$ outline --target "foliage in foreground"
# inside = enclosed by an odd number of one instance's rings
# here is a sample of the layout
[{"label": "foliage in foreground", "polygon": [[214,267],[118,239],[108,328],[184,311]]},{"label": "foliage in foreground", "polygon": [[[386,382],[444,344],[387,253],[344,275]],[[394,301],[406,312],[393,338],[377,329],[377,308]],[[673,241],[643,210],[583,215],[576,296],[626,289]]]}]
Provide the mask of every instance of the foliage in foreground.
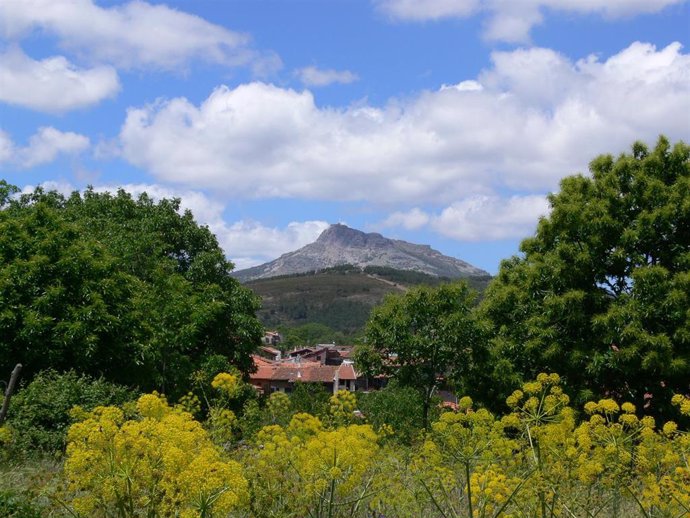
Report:
[{"label": "foliage in foreground", "polygon": [[[77,422],[70,428],[67,455],[59,489],[50,496],[74,517],[113,518],[181,516],[186,517],[285,517],[335,518],[385,516],[405,517],[482,518],[612,517],[677,518],[690,512],[690,435],[670,421],[658,426],[651,416],[639,417],[634,405],[607,399],[587,403],[579,416],[562,389],[559,376],[542,374],[509,395],[507,415],[496,416],[463,397],[456,412],[444,412],[420,439],[407,448],[396,440],[388,423],[377,426],[363,422],[351,411],[357,406],[354,395],[343,390],[331,398],[328,413],[323,419],[304,413],[293,413],[286,394],[272,394],[264,411],[271,423],[240,443],[217,440],[217,423],[199,423],[180,405],[171,405],[159,394],[142,395],[134,407],[99,407],[88,413],[77,407],[72,413]],[[229,374],[214,378],[215,389],[230,395],[238,389],[239,378]],[[690,415],[690,398],[677,394],[672,401],[682,414]]]},{"label": "foliage in foreground", "polygon": [[599,156],[590,163],[591,177],[576,174],[562,180],[559,193],[550,195],[551,214],[540,220],[536,234],[521,243],[523,255],[503,261],[498,275],[486,292],[480,312],[490,328],[492,359],[487,365],[483,392],[497,403],[520,379],[529,379],[542,370],[561,372],[579,403],[608,393],[656,409],[657,416],[668,409],[658,404],[669,400],[672,392],[690,392],[690,145],[680,142],[673,146],[662,136],[652,150],[639,142],[633,145],[631,154]]},{"label": "foliage in foreground", "polygon": [[366,329],[366,343],[356,347],[355,360],[360,370],[369,374],[384,374],[393,378],[402,385],[414,388],[419,393],[422,403],[422,422],[424,427],[428,425],[432,398],[445,379],[465,380],[469,382],[471,374],[482,361],[485,348],[481,331],[472,312],[476,295],[464,281],[433,287],[422,286],[412,289],[402,295],[389,295],[383,304],[373,310]]},{"label": "foliage in foreground", "polygon": [[9,373],[16,363],[24,364],[23,376],[29,378],[45,368],[76,371],[147,390],[160,389],[172,394],[181,389],[191,373],[208,355],[223,354],[244,372],[251,366],[250,353],[259,342],[262,328],[253,314],[259,305],[254,295],[229,275],[233,267],[208,228],[197,225],[189,211],[181,213],[179,200],[162,200],[157,203],[143,193],[137,200],[121,189],[116,195],[88,190],[65,197],[56,192],[37,191],[15,198],[17,189],[0,180],[0,373]]},{"label": "foliage in foreground", "polygon": [[136,399],[136,393],[128,388],[84,375],[79,375],[72,371],[62,374],[48,370],[40,373],[12,398],[9,419],[16,436],[14,444],[15,451],[34,452],[38,450],[45,452],[54,452],[64,449],[66,432],[71,422],[68,413],[73,406],[79,405],[89,410],[97,406],[110,405],[119,405]]},{"label": "foliage in foreground", "polygon": [[30,503],[24,495],[19,494],[9,491],[0,491],[0,516],[7,518],[41,518],[41,510]]}]

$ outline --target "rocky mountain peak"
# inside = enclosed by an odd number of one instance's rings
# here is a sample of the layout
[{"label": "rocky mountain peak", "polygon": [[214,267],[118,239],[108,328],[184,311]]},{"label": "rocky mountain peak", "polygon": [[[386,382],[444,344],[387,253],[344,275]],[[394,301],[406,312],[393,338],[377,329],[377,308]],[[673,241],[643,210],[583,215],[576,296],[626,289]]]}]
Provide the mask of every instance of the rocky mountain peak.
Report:
[{"label": "rocky mountain peak", "polygon": [[461,260],[444,255],[427,245],[419,245],[400,240],[389,239],[378,233],[366,233],[342,224],[334,224],[321,233],[316,241],[297,250],[283,255],[276,260],[254,267],[234,272],[233,276],[243,282],[258,279],[298,273],[303,273],[346,264],[362,267],[371,266],[383,266],[403,270],[413,270],[441,277],[459,278],[466,277],[487,277],[488,273]]},{"label": "rocky mountain peak", "polygon": [[319,235],[315,243],[326,245],[330,245],[352,247],[362,248],[372,246],[380,246],[387,241],[381,234],[375,233],[366,233],[349,227],[343,224],[338,223],[331,225]]}]

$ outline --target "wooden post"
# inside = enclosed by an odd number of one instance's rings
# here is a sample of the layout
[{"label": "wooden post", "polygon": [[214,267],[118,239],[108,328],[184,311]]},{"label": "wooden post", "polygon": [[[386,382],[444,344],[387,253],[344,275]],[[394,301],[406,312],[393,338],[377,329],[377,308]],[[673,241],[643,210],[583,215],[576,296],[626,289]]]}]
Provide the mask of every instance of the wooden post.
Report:
[{"label": "wooden post", "polygon": [[0,410],[0,427],[4,423],[9,407],[10,400],[15,388],[20,372],[22,368],[22,364],[17,364],[13,370],[11,374],[10,380],[6,390],[4,400],[2,406]]}]

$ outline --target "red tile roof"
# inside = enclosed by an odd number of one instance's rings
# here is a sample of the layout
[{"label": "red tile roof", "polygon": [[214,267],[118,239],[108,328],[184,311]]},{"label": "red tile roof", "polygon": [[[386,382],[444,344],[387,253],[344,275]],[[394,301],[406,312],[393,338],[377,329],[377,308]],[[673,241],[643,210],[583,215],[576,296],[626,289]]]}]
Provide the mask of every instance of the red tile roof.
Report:
[{"label": "red tile roof", "polygon": [[339,366],[339,378],[342,380],[357,380],[357,374],[352,364],[343,364]]},{"label": "red tile roof", "polygon": [[283,381],[294,382],[298,381],[307,382],[313,382],[332,383],[335,379],[337,373],[339,380],[356,380],[357,376],[352,364],[345,364],[337,366],[328,365],[324,365],[319,362],[272,362],[258,356],[254,355],[254,361],[257,368],[256,372],[250,374],[250,379],[254,381]]}]

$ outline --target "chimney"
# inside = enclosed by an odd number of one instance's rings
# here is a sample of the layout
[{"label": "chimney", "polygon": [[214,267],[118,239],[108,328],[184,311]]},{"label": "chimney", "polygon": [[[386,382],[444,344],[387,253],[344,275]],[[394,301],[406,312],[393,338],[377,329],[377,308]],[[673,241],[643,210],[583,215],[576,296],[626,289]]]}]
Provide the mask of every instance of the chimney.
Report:
[{"label": "chimney", "polygon": [[340,367],[338,366],[335,370],[333,389],[334,396],[337,392],[339,388],[339,371]]}]

